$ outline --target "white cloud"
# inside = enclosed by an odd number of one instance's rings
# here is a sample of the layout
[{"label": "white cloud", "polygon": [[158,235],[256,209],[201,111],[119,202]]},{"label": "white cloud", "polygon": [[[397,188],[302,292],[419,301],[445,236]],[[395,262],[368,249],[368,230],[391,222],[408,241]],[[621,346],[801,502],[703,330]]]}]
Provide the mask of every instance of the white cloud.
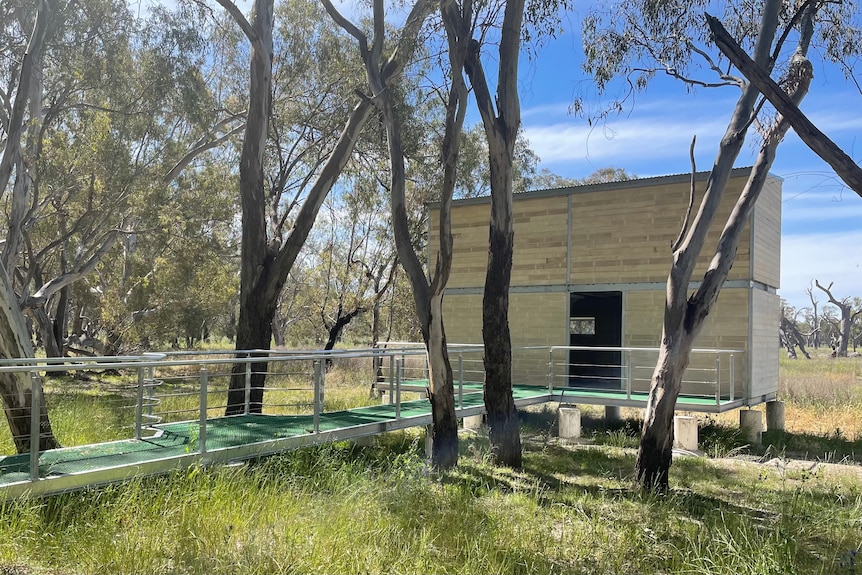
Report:
[{"label": "white cloud", "polygon": [[850,220],[854,223],[862,222],[862,201],[851,192],[840,190],[823,192],[813,191],[795,197],[785,189],[784,196],[785,200],[782,207],[782,219],[785,224],[809,224],[829,222],[833,224],[840,223],[841,220]]},{"label": "white cloud", "polygon": [[648,118],[606,123],[595,127],[586,126],[580,121],[526,127],[525,132],[533,148],[545,163],[581,161],[587,158],[631,165],[638,161],[664,159],[671,157],[685,159],[692,136],[696,134],[701,141],[716,141],[723,134],[727,123],[722,120]]},{"label": "white cloud", "polygon": [[862,296],[862,228],[861,230],[838,233],[819,233],[784,235],[782,239],[781,268],[781,288],[778,293],[796,307],[804,307],[811,304],[805,291],[811,284],[813,279],[817,279],[822,283],[834,282],[833,292],[837,296]]}]

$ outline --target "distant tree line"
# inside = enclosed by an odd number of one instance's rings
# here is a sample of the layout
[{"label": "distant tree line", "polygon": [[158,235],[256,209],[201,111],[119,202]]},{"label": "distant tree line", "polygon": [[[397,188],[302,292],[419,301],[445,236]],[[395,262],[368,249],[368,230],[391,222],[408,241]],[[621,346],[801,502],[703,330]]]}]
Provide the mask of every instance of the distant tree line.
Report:
[{"label": "distant tree line", "polygon": [[833,282],[823,286],[818,279],[813,279],[810,287],[806,289],[811,305],[797,308],[782,300],[779,334],[782,347],[786,350],[789,358],[797,359],[797,350],[805,357],[811,359],[806,348],[827,349],[832,357],[847,357],[849,353],[857,353],[857,348],[862,342],[862,299],[858,296],[841,296],[833,292]]}]

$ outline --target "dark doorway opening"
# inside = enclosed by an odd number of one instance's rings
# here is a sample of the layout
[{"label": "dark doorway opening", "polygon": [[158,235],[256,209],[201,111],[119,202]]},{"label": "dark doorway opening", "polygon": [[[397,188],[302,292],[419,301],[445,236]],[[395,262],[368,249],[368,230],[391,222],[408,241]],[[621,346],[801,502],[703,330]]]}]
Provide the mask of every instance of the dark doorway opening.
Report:
[{"label": "dark doorway opening", "polygon": [[[622,292],[578,292],[570,294],[570,345],[595,348],[608,347],[622,347]],[[591,350],[569,350],[569,385],[576,387],[606,389],[622,389],[621,351]]]}]

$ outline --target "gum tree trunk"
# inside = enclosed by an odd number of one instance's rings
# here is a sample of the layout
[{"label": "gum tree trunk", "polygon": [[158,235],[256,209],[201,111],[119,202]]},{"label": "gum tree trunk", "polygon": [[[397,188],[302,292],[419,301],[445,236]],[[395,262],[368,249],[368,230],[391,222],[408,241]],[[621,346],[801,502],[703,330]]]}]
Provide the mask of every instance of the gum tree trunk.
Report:
[{"label": "gum tree trunk", "polygon": [[[673,412],[693,345],[716,301],[733,263],[741,237],[761,190],[765,184],[779,144],[790,127],[789,123],[780,116],[766,129],[760,149],[745,186],[725,224],[710,263],[697,290],[689,298],[688,291],[691,277],[722,198],[732,166],[743,144],[757,98],[757,89],[750,85],[745,85],[719,149],[699,211],[689,230],[683,229],[673,251],[673,263],[668,277],[663,331],[659,357],[652,379],[636,466],[637,480],[644,488],[662,492],[667,490],[673,440]],[[808,42],[813,34],[813,10],[809,7],[803,15],[799,43],[785,78],[792,100],[797,104],[804,98],[811,80],[811,66],[807,59]],[[770,50],[777,27],[780,0],[769,0],[765,3],[754,58],[764,69],[771,68]],[[691,187],[694,194],[694,168]]]},{"label": "gum tree trunk", "polygon": [[512,357],[508,313],[514,234],[512,211],[514,147],[521,123],[519,98],[517,89],[521,31],[525,4],[523,0],[510,0],[506,3],[499,47],[499,66],[495,109],[479,54],[480,46],[477,41],[472,41],[468,52],[466,70],[470,79],[487,138],[489,153],[491,208],[489,236],[489,254],[483,300],[483,328],[485,383],[484,395],[492,453],[496,463],[518,468],[522,465],[521,446],[518,421],[512,393]]},{"label": "gum tree trunk", "polygon": [[[2,396],[5,415],[18,453],[29,452],[31,441],[31,411],[34,407],[32,395],[32,382],[27,372],[0,373],[0,392]],[[30,358],[34,356],[30,335],[5,271],[0,270],[0,328],[0,357],[9,358]],[[60,447],[53,434],[44,401],[36,407],[40,414],[39,451]]]},{"label": "gum tree trunk", "polygon": [[[251,23],[231,0],[216,0],[223,6],[245,35],[251,46],[249,81],[249,103],[240,162],[240,178],[239,191],[242,209],[242,232],[240,310],[237,327],[236,348],[238,352],[249,350],[269,350],[271,346],[272,328],[278,297],[326,197],[349,160],[360,133],[371,111],[371,103],[366,98],[354,107],[338,139],[295,218],[290,234],[281,246],[267,237],[264,158],[271,112],[273,50],[274,0],[255,0]],[[233,369],[228,395],[227,416],[242,413],[244,409],[245,381],[245,366],[237,363]],[[255,413],[261,409],[265,381],[266,361],[253,364],[252,389],[253,406]]]},{"label": "gum tree trunk", "polygon": [[662,345],[652,383],[652,388],[648,402],[636,467],[640,483],[646,486],[657,486],[659,490],[667,489],[669,478],[669,470],[672,462],[673,434],[673,423],[676,401],[679,394],[684,374],[690,360],[691,338],[683,336],[685,341],[680,341],[681,345]]},{"label": "gum tree trunk", "polygon": [[[0,160],[0,195],[5,194],[14,171],[16,175],[12,188],[12,198],[5,198],[12,208],[0,268],[0,358],[33,358],[34,352],[29,332],[8,272],[13,270],[12,265],[6,265],[5,261],[13,262],[22,240],[21,222],[29,204],[30,175],[22,144],[29,130],[27,116],[40,108],[42,57],[49,33],[52,16],[58,9],[54,1],[40,0],[26,50],[21,60],[16,93],[4,126],[5,142]],[[0,392],[6,417],[18,453],[29,451],[31,442],[31,410],[38,409],[40,422],[39,450],[60,447],[53,434],[44,401],[34,407],[32,399],[32,381],[27,373],[5,373],[0,376]],[[29,137],[31,145],[35,138]]]},{"label": "gum tree trunk", "polygon": [[[452,85],[449,94],[443,150],[444,180],[441,195],[441,215],[440,250],[433,280],[429,281],[413,246],[406,208],[406,172],[400,118],[394,104],[391,92],[386,85],[392,73],[382,60],[384,25],[383,0],[373,2],[375,35],[370,48],[365,34],[340,14],[328,0],[324,0],[325,7],[334,20],[358,41],[366,71],[369,88],[382,115],[386,130],[390,164],[391,210],[397,255],[412,287],[415,308],[420,324],[429,364],[429,398],[432,410],[432,464],[439,469],[449,469],[458,462],[457,420],[455,416],[453,375],[447,352],[442,310],[443,294],[451,265],[451,230],[447,226],[449,209],[452,197],[460,134],[463,123],[466,91],[461,74],[463,63],[463,48],[453,49],[452,25],[469,30],[469,18],[461,19],[458,24],[453,24],[452,3],[443,8],[443,17],[449,38]],[[406,26],[416,31],[402,37],[394,53],[412,52],[418,31],[436,4],[429,0],[417,0],[408,17]],[[467,40],[461,35],[461,47]]]}]

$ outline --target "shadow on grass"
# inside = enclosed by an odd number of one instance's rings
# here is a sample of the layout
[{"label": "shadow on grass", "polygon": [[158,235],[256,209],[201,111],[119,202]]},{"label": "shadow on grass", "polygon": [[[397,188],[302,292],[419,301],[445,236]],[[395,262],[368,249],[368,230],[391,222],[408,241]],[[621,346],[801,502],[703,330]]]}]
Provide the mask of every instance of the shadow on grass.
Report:
[{"label": "shadow on grass", "polygon": [[765,432],[762,437],[762,453],[768,452],[794,458],[832,462],[849,461],[862,462],[862,437],[852,440],[843,435],[839,428],[830,434],[822,435],[803,433],[793,433],[781,431]]},{"label": "shadow on grass", "polygon": [[504,493],[519,492],[531,494],[541,506],[548,508],[573,506],[581,508],[584,500],[627,502],[641,509],[657,505],[672,513],[697,521],[720,522],[726,514],[734,514],[758,524],[778,520],[778,513],[745,504],[739,497],[736,488],[747,482],[747,477],[732,469],[721,469],[702,464],[702,460],[690,460],[673,466],[674,475],[681,475],[684,483],[692,483],[694,479],[727,484],[729,488],[714,494],[701,493],[685,488],[673,488],[669,493],[661,495],[648,492],[635,485],[635,455],[630,452],[599,447],[587,447],[573,450],[559,445],[534,446],[529,444],[525,449],[524,466],[518,471],[493,466],[484,461],[467,460],[462,462],[457,469],[441,478],[445,484],[455,485],[477,497],[494,491]]}]

